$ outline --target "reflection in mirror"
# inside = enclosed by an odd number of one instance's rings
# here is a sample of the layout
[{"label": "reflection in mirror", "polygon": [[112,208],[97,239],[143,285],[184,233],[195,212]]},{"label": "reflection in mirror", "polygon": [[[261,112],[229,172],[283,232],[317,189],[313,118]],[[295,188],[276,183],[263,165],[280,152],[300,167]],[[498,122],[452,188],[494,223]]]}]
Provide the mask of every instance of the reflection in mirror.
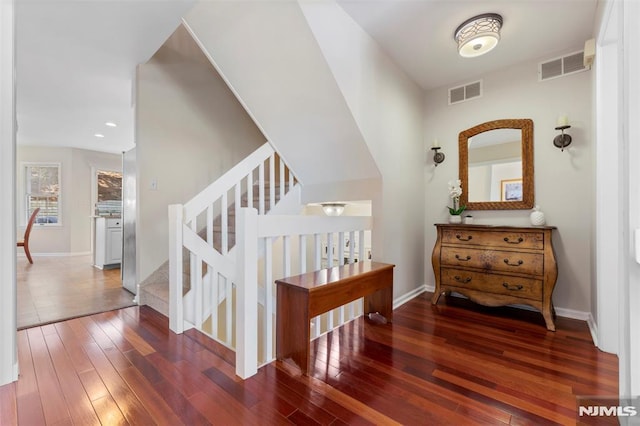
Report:
[{"label": "reflection in mirror", "polygon": [[460,132],[459,137],[459,175],[462,187],[461,203],[471,210],[529,209],[533,207],[534,192],[533,147],[533,122],[529,119],[503,119],[486,122]]},{"label": "reflection in mirror", "polygon": [[468,171],[469,185],[468,200],[472,202],[493,201],[522,201],[522,164],[521,131],[517,129],[497,129],[484,132],[468,139]]}]

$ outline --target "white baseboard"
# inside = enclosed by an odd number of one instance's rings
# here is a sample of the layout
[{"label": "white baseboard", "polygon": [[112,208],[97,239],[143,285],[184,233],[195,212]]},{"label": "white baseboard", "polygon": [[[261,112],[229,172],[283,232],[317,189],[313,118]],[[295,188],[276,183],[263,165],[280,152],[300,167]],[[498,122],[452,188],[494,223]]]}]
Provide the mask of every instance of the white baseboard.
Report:
[{"label": "white baseboard", "polygon": [[589,313],[589,317],[587,321],[588,326],[592,337],[592,339],[596,347],[600,347],[598,345],[598,329],[597,324],[591,313]]},{"label": "white baseboard", "polygon": [[[588,325],[594,341],[597,345],[597,325],[591,313],[587,312],[570,309],[555,307],[556,315],[562,317],[584,321],[586,321]],[[417,289],[398,299],[394,304],[394,310],[396,302],[400,305],[405,303],[412,298],[423,292],[435,292],[435,285],[424,284]],[[515,304],[509,306],[537,312],[539,311],[531,306]],[[454,297],[464,297],[464,296],[453,294]],[[418,293],[410,297],[409,296],[416,292]],[[402,301],[402,303],[398,302]]]},{"label": "white baseboard", "polygon": [[427,291],[428,291],[427,286],[423,284],[407,293],[394,300],[393,305],[393,309],[396,309],[409,301],[414,298]]}]

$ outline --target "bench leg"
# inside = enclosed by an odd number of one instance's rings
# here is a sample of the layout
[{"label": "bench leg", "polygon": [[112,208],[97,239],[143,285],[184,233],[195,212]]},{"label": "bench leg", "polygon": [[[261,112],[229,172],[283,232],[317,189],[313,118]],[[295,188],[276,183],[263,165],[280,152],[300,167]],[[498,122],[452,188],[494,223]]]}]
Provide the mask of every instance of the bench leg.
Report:
[{"label": "bench leg", "polygon": [[276,356],[278,360],[284,360],[290,358],[299,366],[303,374],[308,374],[309,367],[310,347],[310,321],[308,309],[308,298],[306,293],[295,291],[291,291],[278,285],[277,292],[276,339]]},{"label": "bench leg", "polygon": [[393,287],[386,287],[371,294],[364,297],[364,313],[367,314],[376,312],[385,317],[388,322],[392,322],[393,312]]}]

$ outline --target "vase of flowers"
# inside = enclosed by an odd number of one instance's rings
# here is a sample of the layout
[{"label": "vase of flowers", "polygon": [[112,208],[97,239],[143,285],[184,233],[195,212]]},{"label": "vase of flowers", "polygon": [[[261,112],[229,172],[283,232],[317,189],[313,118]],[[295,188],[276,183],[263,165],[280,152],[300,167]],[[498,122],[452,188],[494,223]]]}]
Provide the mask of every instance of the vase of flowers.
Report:
[{"label": "vase of flowers", "polygon": [[449,223],[462,223],[462,218],[461,214],[466,208],[466,206],[460,204],[460,197],[462,194],[461,182],[458,178],[458,180],[452,180],[448,182],[449,194],[452,201],[452,207],[447,206],[449,213]]}]

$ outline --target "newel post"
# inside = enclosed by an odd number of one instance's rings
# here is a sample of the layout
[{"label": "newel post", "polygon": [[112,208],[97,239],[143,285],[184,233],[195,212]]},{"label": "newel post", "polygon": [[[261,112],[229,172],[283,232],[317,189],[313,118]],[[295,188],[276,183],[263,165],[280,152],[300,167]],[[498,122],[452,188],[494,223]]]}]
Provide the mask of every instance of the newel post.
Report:
[{"label": "newel post", "polygon": [[183,284],[183,261],[182,257],[183,249],[183,205],[177,204],[168,206],[169,226],[169,323],[169,327],[174,333],[181,334],[184,330],[184,317],[183,296],[182,292]]},{"label": "newel post", "polygon": [[236,239],[236,373],[242,380],[257,374],[258,332],[257,314],[258,308],[258,284],[257,280],[258,266],[258,211],[253,208],[241,208],[237,218]]}]

